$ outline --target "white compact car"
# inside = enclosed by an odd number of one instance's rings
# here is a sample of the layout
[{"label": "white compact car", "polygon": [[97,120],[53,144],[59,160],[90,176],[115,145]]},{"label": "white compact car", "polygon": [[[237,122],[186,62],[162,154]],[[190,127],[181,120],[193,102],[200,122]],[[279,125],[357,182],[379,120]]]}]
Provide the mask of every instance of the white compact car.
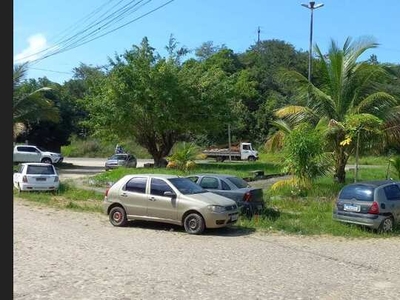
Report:
[{"label": "white compact car", "polygon": [[19,192],[24,191],[57,191],[59,187],[59,176],[56,169],[55,169],[54,165],[46,163],[22,163],[19,168],[20,169],[13,174],[13,185]]}]

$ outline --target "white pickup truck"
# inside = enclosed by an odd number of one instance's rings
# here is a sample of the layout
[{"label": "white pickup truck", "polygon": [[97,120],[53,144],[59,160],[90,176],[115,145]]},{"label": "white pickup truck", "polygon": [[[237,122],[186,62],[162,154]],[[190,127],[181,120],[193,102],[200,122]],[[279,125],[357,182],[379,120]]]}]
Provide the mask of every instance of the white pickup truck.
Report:
[{"label": "white pickup truck", "polygon": [[234,146],[230,148],[211,148],[203,151],[202,153],[208,158],[215,158],[217,162],[222,162],[225,160],[240,160],[255,161],[259,158],[258,155],[258,151],[252,148],[252,144],[248,142],[241,142],[238,146]]},{"label": "white pickup truck", "polygon": [[52,164],[61,163],[63,160],[63,156],[60,154],[62,153],[50,152],[33,145],[27,145],[18,145],[14,146],[13,155],[13,163],[36,162],[48,163]]}]

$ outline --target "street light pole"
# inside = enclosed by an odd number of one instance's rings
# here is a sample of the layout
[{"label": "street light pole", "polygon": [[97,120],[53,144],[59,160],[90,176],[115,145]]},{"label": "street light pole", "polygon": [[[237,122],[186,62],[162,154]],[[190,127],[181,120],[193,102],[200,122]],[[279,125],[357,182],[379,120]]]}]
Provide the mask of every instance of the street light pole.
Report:
[{"label": "street light pole", "polygon": [[310,31],[309,50],[308,69],[308,81],[311,82],[311,74],[312,56],[312,47],[313,27],[313,10],[321,7],[325,5],[323,3],[317,4],[315,4],[315,1],[310,1],[309,4],[300,4],[303,6],[309,9],[310,9],[311,13],[310,26]]}]

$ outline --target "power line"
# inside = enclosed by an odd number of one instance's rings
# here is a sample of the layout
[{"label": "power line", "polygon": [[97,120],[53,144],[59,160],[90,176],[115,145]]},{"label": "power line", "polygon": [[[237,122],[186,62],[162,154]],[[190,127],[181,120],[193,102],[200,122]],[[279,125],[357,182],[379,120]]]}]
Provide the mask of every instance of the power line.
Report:
[{"label": "power line", "polygon": [[[140,8],[152,1],[153,0],[147,0],[146,2],[142,3],[145,0],[141,0],[134,4],[135,1],[130,1],[122,7],[111,13],[102,19],[97,18],[97,21],[93,21],[89,26],[70,37],[61,41],[57,44],[39,52],[30,55],[20,59],[21,60],[34,56],[40,53],[46,53],[38,58],[31,61],[30,63],[33,64],[38,62],[44,59],[69,50],[73,49],[109,34],[130,24],[164,7],[175,0],[171,0],[147,12],[132,20],[121,25],[102,34],[98,34],[101,32],[123,19],[135,12]],[[118,6],[123,0],[120,1],[100,16],[100,18]],[[105,5],[102,5],[89,15],[90,16],[99,11]],[[87,33],[86,32],[105,21],[108,21],[99,27],[98,27]],[[72,40],[75,38],[79,38],[74,41]],[[82,36],[85,32],[87,35]],[[113,0],[107,2],[109,3]]]},{"label": "power line", "polygon": [[30,67],[30,69],[35,70],[44,71],[56,73],[63,74],[73,74],[72,72],[68,72],[58,71],[46,69],[38,68],[34,68]]}]

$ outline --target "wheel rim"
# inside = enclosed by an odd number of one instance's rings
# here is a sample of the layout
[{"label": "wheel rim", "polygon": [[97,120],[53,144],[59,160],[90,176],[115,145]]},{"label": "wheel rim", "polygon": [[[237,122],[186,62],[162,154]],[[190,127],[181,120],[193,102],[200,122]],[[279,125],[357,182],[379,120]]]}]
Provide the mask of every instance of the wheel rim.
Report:
[{"label": "wheel rim", "polygon": [[187,223],[188,227],[192,230],[196,230],[197,229],[199,224],[198,223],[197,219],[195,218],[190,218]]},{"label": "wheel rim", "polygon": [[392,220],[389,218],[388,218],[384,220],[382,226],[383,224],[382,229],[383,232],[388,232],[392,231],[393,223],[392,225]]},{"label": "wheel rim", "polygon": [[117,223],[121,222],[121,221],[123,217],[121,212],[114,212],[113,216],[113,220]]}]

